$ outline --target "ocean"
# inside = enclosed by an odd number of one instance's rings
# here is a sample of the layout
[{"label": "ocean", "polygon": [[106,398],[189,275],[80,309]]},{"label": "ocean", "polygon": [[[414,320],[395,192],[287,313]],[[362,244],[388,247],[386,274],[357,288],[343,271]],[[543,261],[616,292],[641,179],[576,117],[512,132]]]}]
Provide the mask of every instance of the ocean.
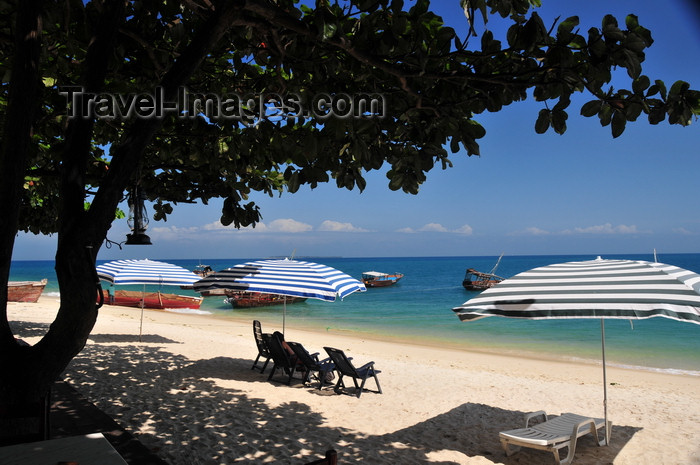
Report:
[{"label": "ocean", "polygon": [[[532,357],[561,359],[600,363],[601,353],[600,324],[598,320],[521,321],[494,317],[471,322],[461,322],[451,309],[478,294],[464,290],[461,283],[467,267],[489,272],[499,257],[475,256],[471,257],[396,257],[384,258],[294,257],[331,266],[359,279],[363,271],[397,272],[406,275],[398,284],[384,288],[371,288],[363,293],[354,293],[344,299],[331,303],[310,299],[304,302],[288,305],[286,311],[287,338],[293,340],[293,329],[300,328],[328,331],[330,341],[334,334],[351,334],[363,337]],[[607,320],[605,324],[607,365],[700,376],[700,326],[662,318],[626,321]],[[197,314],[209,314],[221,318],[234,318],[245,321],[260,320],[265,331],[282,330],[282,306],[234,310],[219,296],[206,297]],[[591,255],[547,255],[543,256],[504,256],[495,274],[506,278],[533,267],[562,262],[596,259]],[[45,294],[60,295],[52,261],[13,261],[10,280],[36,280],[48,278]],[[700,254],[664,254],[657,257],[660,262],[674,265],[700,273]],[[162,259],[192,270],[199,264],[207,264],[217,271],[251,259],[174,260]],[[651,254],[639,255],[605,255],[607,259],[621,258],[654,261]],[[191,291],[164,287],[163,292],[196,295]],[[141,290],[142,286],[130,287]]]}]

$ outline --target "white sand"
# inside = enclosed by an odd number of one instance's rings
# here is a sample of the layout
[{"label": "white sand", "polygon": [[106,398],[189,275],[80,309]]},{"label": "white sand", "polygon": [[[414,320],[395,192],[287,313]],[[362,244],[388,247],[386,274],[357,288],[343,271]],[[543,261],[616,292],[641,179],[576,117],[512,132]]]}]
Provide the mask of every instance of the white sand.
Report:
[{"label": "white sand", "polygon": [[[374,360],[384,394],[366,392],[359,398],[303,385],[296,379],[291,386],[266,380],[272,361],[264,374],[250,369],[257,352],[252,333],[252,322],[146,310],[143,326],[143,342],[138,341],[140,310],[104,306],[85,350],[69,365],[64,378],[172,465],[251,463],[277,462],[297,465],[321,456],[326,449],[336,448],[342,464],[555,464],[551,453],[527,449],[506,458],[498,439],[498,431],[520,427],[524,413],[543,409],[554,415],[569,411],[599,417],[603,416],[601,367],[384,342],[297,329],[288,321],[286,339],[301,342],[310,352],[322,352],[324,344],[342,349],[359,365]],[[608,412],[613,424],[611,446],[598,447],[588,435],[579,442],[574,463],[581,465],[605,464],[654,465],[700,464],[700,377],[608,368]],[[59,309],[55,298],[43,297],[38,304],[10,303],[8,311],[19,337],[36,342]],[[280,329],[266,324],[265,333]],[[376,389],[373,380],[367,381],[368,388]]]}]

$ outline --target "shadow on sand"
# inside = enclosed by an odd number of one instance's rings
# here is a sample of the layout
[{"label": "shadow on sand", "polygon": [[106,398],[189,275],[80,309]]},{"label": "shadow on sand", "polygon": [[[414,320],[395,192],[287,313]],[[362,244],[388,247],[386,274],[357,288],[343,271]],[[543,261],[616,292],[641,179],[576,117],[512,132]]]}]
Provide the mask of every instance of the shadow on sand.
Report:
[{"label": "shadow on sand", "polygon": [[[252,360],[224,357],[193,361],[167,351],[167,347],[149,346],[136,343],[138,336],[92,335],[91,342],[66,370],[64,377],[86,397],[128,430],[134,432],[145,446],[171,464],[249,463],[248,456],[260,461],[278,461],[291,464],[303,464],[310,451],[319,456],[328,448],[337,448],[342,464],[416,464],[453,465],[463,463],[503,463],[507,465],[531,463],[554,463],[551,453],[525,449],[511,457],[505,457],[498,438],[498,432],[520,426],[525,412],[511,411],[483,404],[466,403],[417,424],[383,435],[367,435],[346,429],[326,426],[323,415],[300,402],[287,402],[275,407],[238,389],[222,389],[214,380],[235,380],[253,383],[268,383],[267,375],[251,369]],[[585,456],[590,463],[613,463],[620,451],[640,428],[613,425],[612,445],[598,448],[588,435],[579,441],[576,457]],[[329,391],[319,391],[313,387],[304,387],[297,382],[290,387],[280,385],[282,389],[307,389],[320,395],[329,395]],[[44,328],[18,325],[24,337]],[[431,454],[446,451],[451,460],[435,460]],[[156,336],[150,342],[170,344],[178,342]],[[102,341],[127,343],[119,346],[99,343]],[[105,382],[105,376],[117,378],[118,382]]]},{"label": "shadow on sand", "polygon": [[[310,450],[320,453],[332,446],[338,450],[343,464],[366,463],[365,456],[372,455],[372,463],[402,464],[425,463],[448,465],[467,462],[469,457],[481,457],[493,463],[553,463],[552,454],[526,449],[506,459],[498,439],[498,431],[520,427],[524,412],[509,411],[483,404],[467,403],[415,425],[381,436],[363,435],[353,431],[325,426],[323,415],[298,402],[289,402],[273,407],[262,400],[235,389],[221,389],[212,379],[225,379],[267,384],[267,375],[251,369],[252,360],[226,357],[192,361],[159,347],[132,345],[122,346],[90,345],[67,371],[75,386],[90,385],[90,392],[82,392],[111,416],[127,420],[126,428],[138,432],[140,440],[172,464],[199,464],[201,457],[211,457],[206,463],[235,463],[247,455],[269,460],[273,458],[288,463],[305,463],[299,453]],[[589,436],[579,442],[577,456],[585,454],[596,463],[610,463],[639,428],[614,425],[612,446],[599,448]],[[95,368],[121,379],[120,383],[100,383]],[[166,444],[180,444],[184,441],[190,443],[184,456],[172,453]],[[449,451],[456,461],[435,461],[430,459],[431,453]],[[283,389],[316,389],[294,384]],[[195,431],[198,440],[191,441]]]}]

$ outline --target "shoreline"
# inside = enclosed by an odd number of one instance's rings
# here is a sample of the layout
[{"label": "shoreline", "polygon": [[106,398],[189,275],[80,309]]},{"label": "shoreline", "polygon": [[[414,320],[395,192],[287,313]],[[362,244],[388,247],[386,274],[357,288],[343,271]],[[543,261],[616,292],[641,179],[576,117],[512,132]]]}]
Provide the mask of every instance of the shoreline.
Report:
[{"label": "shoreline", "polygon": [[[324,344],[342,349],[359,365],[374,360],[383,394],[368,392],[357,398],[293,381],[291,386],[268,380],[269,365],[264,375],[250,369],[257,352],[252,335],[252,322],[146,309],[143,322],[143,343],[138,340],[140,309],[104,306],[85,348],[71,363],[63,375],[68,382],[172,465],[199,463],[257,463],[276,460],[299,465],[322,455],[326,449],[336,448],[344,464],[472,464],[554,463],[550,453],[525,449],[511,458],[505,458],[498,439],[498,431],[520,427],[524,413],[543,409],[554,415],[569,411],[599,417],[603,415],[601,366],[564,361],[547,361],[421,345],[379,341],[366,337],[304,330],[289,325],[287,339],[299,341],[311,352],[322,352]],[[613,425],[611,446],[597,448],[590,437],[584,437],[577,448],[575,461],[579,465],[609,464],[630,465],[667,463],[700,464],[696,437],[700,434],[700,377],[612,368],[608,369],[608,409]],[[58,306],[56,300],[43,298],[36,304],[9,304],[8,313],[17,335],[34,344],[52,321]],[[279,328],[263,323],[265,333]]]},{"label": "shoreline", "polygon": [[[471,343],[454,340],[440,340],[437,336],[428,337],[417,335],[397,335],[386,332],[373,332],[358,330],[349,330],[334,328],[324,328],[322,324],[318,325],[306,323],[302,320],[292,318],[286,326],[291,329],[314,333],[344,336],[354,338],[362,338],[379,342],[423,346],[427,348],[448,349],[484,354],[498,355],[506,357],[530,359],[545,362],[558,362],[578,364],[593,366],[601,366],[600,352],[598,348],[598,358],[590,358],[571,355],[556,355],[554,346],[551,351],[539,351],[530,349],[510,348],[499,346],[486,347]],[[229,314],[225,314],[203,310],[167,310],[145,309],[147,311],[190,316],[204,319],[209,318],[225,322],[232,321],[247,325],[251,320],[250,315],[238,316],[233,312]],[[695,370],[679,368],[666,368],[617,362],[608,360],[606,365],[608,369],[615,368],[637,371],[684,376],[700,377],[700,370]],[[260,321],[281,331],[281,313],[272,315],[256,316]],[[58,304],[61,296],[57,293],[43,293],[39,301],[52,300]],[[137,307],[130,310],[140,311]],[[596,341],[599,346],[601,341]]]}]

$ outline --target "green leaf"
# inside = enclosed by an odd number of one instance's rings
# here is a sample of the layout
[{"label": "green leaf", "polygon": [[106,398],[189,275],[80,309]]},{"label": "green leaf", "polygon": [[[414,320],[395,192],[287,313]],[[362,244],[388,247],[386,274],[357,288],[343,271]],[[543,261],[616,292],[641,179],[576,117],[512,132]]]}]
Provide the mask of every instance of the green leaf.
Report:
[{"label": "green leaf", "polygon": [[626,124],[626,119],[622,112],[618,111],[615,111],[612,117],[611,127],[613,139],[619,137],[624,131]]},{"label": "green leaf", "polygon": [[551,120],[551,115],[550,111],[546,109],[542,109],[539,113],[538,117],[535,124],[535,131],[539,134],[543,134],[549,129]]},{"label": "green leaf", "polygon": [[567,44],[571,41],[574,36],[572,32],[574,28],[579,25],[579,20],[578,16],[572,16],[560,23],[557,29],[557,39],[560,43]]},{"label": "green leaf", "polygon": [[581,109],[581,115],[587,117],[591,117],[595,115],[600,111],[602,104],[601,100],[592,100],[583,105]]},{"label": "green leaf", "polygon": [[632,84],[632,88],[635,94],[643,94],[644,90],[650,87],[650,80],[646,75],[642,75],[635,79]]},{"label": "green leaf", "polygon": [[665,99],[667,98],[667,90],[664,82],[660,80],[655,80],[655,84],[659,91],[662,98]]},{"label": "green leaf", "polygon": [[566,123],[567,118],[568,120],[568,115],[565,111],[561,110],[552,111],[551,121],[551,125],[555,132],[560,135],[565,133],[567,128]]}]

